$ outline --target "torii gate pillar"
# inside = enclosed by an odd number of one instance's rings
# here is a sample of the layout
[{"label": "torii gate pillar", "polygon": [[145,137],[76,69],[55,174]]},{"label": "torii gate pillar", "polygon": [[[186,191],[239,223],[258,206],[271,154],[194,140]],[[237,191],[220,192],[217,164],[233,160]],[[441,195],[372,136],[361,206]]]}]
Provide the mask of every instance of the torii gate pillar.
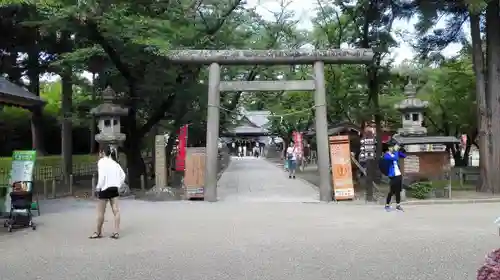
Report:
[{"label": "torii gate pillar", "polygon": [[[168,52],[168,57],[172,63],[181,64],[202,64],[209,65],[209,75],[207,121],[205,191],[205,200],[211,202],[217,201],[217,162],[218,152],[220,91],[239,91],[314,90],[316,135],[318,151],[318,164],[320,176],[320,200],[326,202],[332,201],[334,192],[331,183],[329,168],[329,155],[326,102],[324,64],[364,64],[371,63],[374,52],[370,49],[332,49],[330,50],[180,50]],[[298,65],[300,64],[312,64],[314,71],[314,81],[280,81],[226,82],[220,83],[220,65]]]}]

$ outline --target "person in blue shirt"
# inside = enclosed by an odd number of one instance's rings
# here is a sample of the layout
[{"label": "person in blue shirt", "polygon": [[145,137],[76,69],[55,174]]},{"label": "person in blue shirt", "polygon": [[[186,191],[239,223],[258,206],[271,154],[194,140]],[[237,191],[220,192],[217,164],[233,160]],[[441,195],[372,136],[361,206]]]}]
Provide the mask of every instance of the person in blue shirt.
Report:
[{"label": "person in blue shirt", "polygon": [[395,143],[390,143],[388,150],[383,157],[386,162],[388,169],[387,175],[390,180],[389,184],[390,188],[389,192],[387,196],[385,208],[389,212],[391,208],[391,201],[393,194],[396,198],[396,209],[401,211],[403,210],[400,204],[401,200],[402,182],[402,176],[401,171],[399,165],[399,158],[405,158],[406,156],[403,150]]}]

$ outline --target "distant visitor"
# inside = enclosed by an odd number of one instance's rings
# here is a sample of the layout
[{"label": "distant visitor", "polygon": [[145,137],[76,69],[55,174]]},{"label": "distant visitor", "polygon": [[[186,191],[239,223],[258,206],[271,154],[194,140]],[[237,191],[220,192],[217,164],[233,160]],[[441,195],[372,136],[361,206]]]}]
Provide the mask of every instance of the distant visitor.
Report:
[{"label": "distant visitor", "polygon": [[289,173],[289,178],[293,178],[294,179],[296,178],[295,174],[297,165],[297,150],[294,144],[294,142],[290,142],[290,144],[286,152],[286,157]]}]

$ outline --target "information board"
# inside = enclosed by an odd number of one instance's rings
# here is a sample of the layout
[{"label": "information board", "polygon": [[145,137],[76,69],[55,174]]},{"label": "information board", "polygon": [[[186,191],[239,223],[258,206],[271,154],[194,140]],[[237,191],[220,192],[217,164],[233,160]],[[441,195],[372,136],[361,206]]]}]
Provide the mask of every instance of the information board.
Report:
[{"label": "information board", "polygon": [[[12,186],[14,182],[25,181],[34,181],[34,172],[36,156],[36,151],[31,150],[29,151],[14,151],[12,157],[12,164],[7,188],[8,190],[5,199],[4,208],[4,212],[9,211],[11,204],[10,197],[10,193],[12,190],[11,186]],[[32,191],[27,189],[26,189],[26,191]],[[30,183],[29,186],[33,186]]]},{"label": "information board", "polygon": [[404,173],[407,174],[414,173],[418,173],[420,170],[420,166],[419,157],[415,155],[407,155],[407,156],[404,160]]},{"label": "information board", "polygon": [[205,170],[206,147],[194,147],[192,148],[187,148],[184,179],[184,184],[186,196],[188,199],[193,198],[204,198]]},{"label": "information board", "polygon": [[376,139],[372,137],[370,138],[364,138],[360,140],[361,144],[360,149],[360,153],[359,157],[360,161],[364,162],[368,160],[371,160],[375,158],[376,140]]},{"label": "information board", "polygon": [[9,182],[9,185],[13,185],[11,184],[18,181],[33,181],[34,169],[36,157],[36,151],[14,151],[12,158],[12,164]]},{"label": "information board", "polygon": [[332,169],[332,179],[333,181],[335,200],[346,200],[354,198],[354,188],[352,176],[351,156],[350,149],[350,142],[348,136],[329,136],[330,150],[330,157]]}]

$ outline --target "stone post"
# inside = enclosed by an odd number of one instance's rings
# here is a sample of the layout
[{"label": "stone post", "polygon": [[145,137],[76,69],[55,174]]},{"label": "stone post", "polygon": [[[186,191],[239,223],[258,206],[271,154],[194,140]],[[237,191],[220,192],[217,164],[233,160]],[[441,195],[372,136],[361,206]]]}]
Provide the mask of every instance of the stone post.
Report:
[{"label": "stone post", "polygon": [[314,72],[315,90],[314,99],[316,108],[315,109],[315,114],[316,136],[318,155],[318,163],[320,178],[320,201],[330,202],[332,200],[333,192],[330,182],[329,162],[330,163],[329,157],[330,153],[329,151],[327,119],[326,104],[325,79],[324,74],[324,63],[319,61],[314,63]]},{"label": "stone post", "polygon": [[155,188],[159,188],[159,190],[167,186],[167,177],[166,162],[165,139],[165,135],[156,135],[155,138]]},{"label": "stone post", "polygon": [[207,115],[207,126],[206,149],[206,163],[204,195],[204,200],[211,202],[217,202],[217,163],[218,149],[219,127],[219,115],[220,93],[220,65],[216,63],[212,63],[209,68],[208,102]]}]

